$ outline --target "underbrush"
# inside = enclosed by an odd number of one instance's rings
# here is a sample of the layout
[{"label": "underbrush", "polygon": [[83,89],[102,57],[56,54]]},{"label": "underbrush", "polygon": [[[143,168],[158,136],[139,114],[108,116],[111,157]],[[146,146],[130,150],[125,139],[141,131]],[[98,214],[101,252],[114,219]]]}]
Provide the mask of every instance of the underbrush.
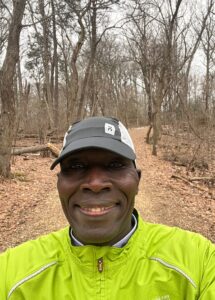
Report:
[{"label": "underbrush", "polygon": [[162,158],[168,161],[171,161],[175,167],[177,172],[187,176],[199,178],[200,181],[202,177],[202,183],[215,187],[215,129],[211,130],[207,130],[203,127],[202,130],[198,130],[198,135],[188,128],[175,128],[168,126],[163,129],[163,133],[159,144],[161,152]]}]

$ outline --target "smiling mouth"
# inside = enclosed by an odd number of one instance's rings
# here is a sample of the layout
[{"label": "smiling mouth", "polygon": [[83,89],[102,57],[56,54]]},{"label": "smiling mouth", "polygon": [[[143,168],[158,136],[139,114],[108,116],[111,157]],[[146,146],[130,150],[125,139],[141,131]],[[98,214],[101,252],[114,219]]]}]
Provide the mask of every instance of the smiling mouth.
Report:
[{"label": "smiling mouth", "polygon": [[111,209],[115,207],[116,205],[115,203],[114,205],[102,207],[98,206],[94,207],[85,207],[81,206],[79,207],[81,212],[85,214],[85,215],[92,216],[101,216],[106,214],[111,211]]}]

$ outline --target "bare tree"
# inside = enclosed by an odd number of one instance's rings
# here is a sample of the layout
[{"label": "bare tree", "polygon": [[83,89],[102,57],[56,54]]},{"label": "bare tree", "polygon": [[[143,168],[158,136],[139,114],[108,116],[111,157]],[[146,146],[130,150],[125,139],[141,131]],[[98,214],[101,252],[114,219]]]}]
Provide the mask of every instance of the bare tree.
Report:
[{"label": "bare tree", "polygon": [[[203,33],[205,30],[207,21],[213,9],[214,5],[214,0],[209,0],[206,9],[205,13],[203,13],[200,20],[199,20],[197,16],[195,14],[195,22],[193,22],[194,32],[195,30],[196,35],[194,35],[192,43],[189,47],[189,44],[187,40],[185,34],[184,37],[185,51],[183,61],[183,68],[184,66],[183,74],[181,77],[181,83],[182,81],[180,93],[180,98],[182,106],[186,107],[188,101],[189,89],[189,77],[193,60],[196,53],[199,47],[202,37]],[[198,25],[196,24],[196,21],[198,21]]]},{"label": "bare tree", "polygon": [[[94,110],[95,104],[96,106],[97,94],[95,84],[95,62],[97,51],[98,44],[100,43],[104,35],[108,30],[116,26],[109,27],[107,24],[103,30],[101,23],[99,24],[99,20],[102,14],[103,20],[108,9],[110,10],[113,5],[118,3],[118,0],[109,0],[105,1],[97,0],[91,0],[90,10],[88,11],[87,28],[89,28],[89,49],[86,51],[89,53],[88,57],[88,61],[85,72],[84,77],[81,88],[81,91],[79,99],[79,107],[77,113],[77,119],[79,119],[85,115],[86,111],[87,110],[83,111],[85,100],[86,92],[89,98],[88,105],[90,107],[91,115],[95,114]],[[98,28],[100,24],[101,31],[98,35]]]},{"label": "bare tree", "polygon": [[17,76],[18,86],[17,107],[17,120],[16,124],[17,128],[17,132],[20,131],[26,131],[27,127],[27,121],[28,107],[30,91],[30,84],[26,78],[24,82],[23,81],[21,69],[21,64],[20,60],[22,60],[20,58],[17,64]]},{"label": "bare tree", "polygon": [[173,78],[174,78],[173,73],[176,72],[174,59],[176,50],[175,43],[175,33],[177,29],[177,20],[182,0],[175,1],[174,9],[171,1],[163,2],[160,5],[159,1],[145,1],[133,0],[133,11],[127,16],[132,25],[129,29],[130,36],[128,36],[128,40],[133,58],[134,61],[139,65],[142,72],[143,78],[148,99],[148,113],[150,125],[147,137],[147,142],[149,139],[149,135],[152,128],[153,128],[153,147],[152,154],[157,155],[157,146],[160,135],[161,127],[161,108],[165,98],[169,92]]},{"label": "bare tree", "polygon": [[14,130],[15,118],[16,114],[15,107],[15,103],[13,85],[13,80],[14,78],[16,65],[19,59],[19,44],[20,34],[22,27],[22,22],[26,1],[27,0],[17,0],[13,2],[13,11],[11,17],[9,30],[8,41],[5,59],[1,71],[1,92],[0,90],[2,108],[1,106],[1,115],[2,127],[0,131],[0,174],[5,177],[10,177],[10,164],[11,152]]},{"label": "bare tree", "polygon": [[207,21],[205,26],[205,30],[201,38],[201,42],[203,50],[205,56],[206,66],[205,74],[204,89],[204,100],[205,112],[209,113],[209,109],[211,105],[210,101],[212,97],[213,79],[214,74],[215,50],[215,24],[214,15],[210,14]]},{"label": "bare tree", "polygon": [[45,11],[45,5],[44,0],[38,0],[39,10],[40,13],[42,18],[41,22],[42,26],[42,55],[44,71],[44,92],[48,106],[47,108],[48,110],[49,116],[50,126],[52,129],[54,125],[53,116],[53,108],[52,93],[51,89],[50,70],[50,63],[51,57],[49,43],[49,19]]},{"label": "bare tree", "polygon": [[59,110],[58,112],[59,106],[59,71],[58,52],[58,47],[57,34],[56,15],[56,10],[54,0],[51,0],[52,16],[52,25],[53,31],[52,29],[53,41],[53,57],[52,62],[51,81],[51,89],[53,92],[54,106],[53,104],[54,110],[54,126],[57,130],[58,129],[59,121]]},{"label": "bare tree", "polygon": [[[91,2],[91,0],[87,1],[83,7],[81,5],[80,1],[76,1],[72,2],[66,0],[67,3],[72,12],[75,14],[79,28],[78,37],[76,44],[73,46],[73,50],[71,58],[71,70],[70,91],[71,99],[69,100],[68,107],[68,112],[67,119],[69,124],[73,119],[77,118],[76,117],[76,110],[77,110],[79,106],[78,99],[78,92],[80,87],[79,76],[77,66],[77,62],[84,43],[86,39],[86,30],[84,22],[84,17],[90,8]],[[84,88],[83,88],[81,93],[85,92],[84,91]]]}]

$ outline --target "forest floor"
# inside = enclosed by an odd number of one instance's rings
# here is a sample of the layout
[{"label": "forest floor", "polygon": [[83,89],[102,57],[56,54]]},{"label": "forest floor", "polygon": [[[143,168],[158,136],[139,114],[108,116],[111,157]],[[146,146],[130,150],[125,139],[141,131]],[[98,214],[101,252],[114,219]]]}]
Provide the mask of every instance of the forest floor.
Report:
[{"label": "forest floor", "polygon": [[[176,226],[203,234],[215,243],[215,192],[214,187],[209,188],[202,185],[198,185],[184,181],[179,178],[174,178],[173,175],[177,175],[181,176],[186,175],[186,171],[184,167],[175,166],[170,162],[163,159],[162,150],[156,157],[151,155],[151,146],[146,144],[144,140],[146,132],[146,128],[136,128],[130,130],[132,137],[134,141],[138,159],[137,164],[142,171],[142,177],[140,185],[139,193],[136,199],[136,206],[145,220],[155,223],[161,223]],[[56,175],[59,169],[50,172],[50,166],[54,158],[48,157],[44,158],[39,155],[33,154],[23,156],[15,156],[13,159],[12,169],[13,179],[7,180],[0,179],[0,252],[8,248],[30,239],[34,239],[40,235],[56,230],[66,225],[67,222],[62,212],[56,188]],[[18,142],[23,146],[33,146],[33,140],[23,141]]]}]

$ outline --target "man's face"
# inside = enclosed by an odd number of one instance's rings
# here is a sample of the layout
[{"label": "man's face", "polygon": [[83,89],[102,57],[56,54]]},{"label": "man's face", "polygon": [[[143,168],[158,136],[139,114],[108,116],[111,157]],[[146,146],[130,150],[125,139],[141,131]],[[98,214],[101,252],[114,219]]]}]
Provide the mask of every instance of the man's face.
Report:
[{"label": "man's face", "polygon": [[78,240],[85,244],[106,245],[110,245],[115,243],[125,236],[131,230],[131,217],[134,205],[134,198],[138,191],[139,175],[132,161],[112,152],[100,149],[89,149],[73,153],[69,157],[64,159],[61,164],[61,171],[58,178],[58,190],[61,202],[65,215],[73,230],[73,233]]}]

